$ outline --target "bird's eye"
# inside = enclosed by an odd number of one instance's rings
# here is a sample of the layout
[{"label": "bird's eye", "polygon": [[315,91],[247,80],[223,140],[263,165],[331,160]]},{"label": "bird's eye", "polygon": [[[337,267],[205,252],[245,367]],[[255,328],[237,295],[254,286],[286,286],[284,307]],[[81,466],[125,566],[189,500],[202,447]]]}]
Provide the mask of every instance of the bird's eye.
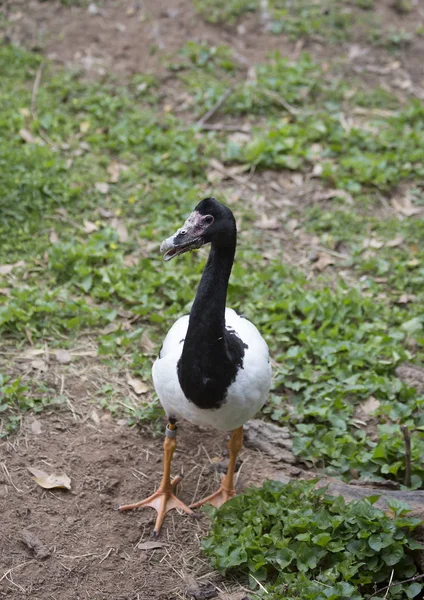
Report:
[{"label": "bird's eye", "polygon": [[208,225],[211,225],[209,224],[213,223],[214,219],[212,215],[206,215],[204,218],[204,223]]}]

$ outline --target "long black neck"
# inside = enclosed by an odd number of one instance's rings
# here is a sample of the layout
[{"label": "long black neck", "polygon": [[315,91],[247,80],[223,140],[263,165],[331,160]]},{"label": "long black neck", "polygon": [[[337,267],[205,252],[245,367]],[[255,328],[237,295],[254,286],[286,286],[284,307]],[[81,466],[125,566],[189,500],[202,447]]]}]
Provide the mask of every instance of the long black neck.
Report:
[{"label": "long black neck", "polygon": [[236,244],[236,230],[234,236],[227,245],[218,247],[212,245],[208,260],[203,273],[190,314],[189,323],[178,368],[179,381],[185,396],[200,408],[218,408],[225,400],[227,389],[235,378],[238,370],[242,366],[244,354],[243,342],[225,327],[225,312],[228,283],[234,259]]},{"label": "long black neck", "polygon": [[234,259],[236,244],[236,233],[234,233],[234,239],[231,245],[218,248],[212,245],[207,263],[203,272],[202,276],[190,314],[189,324],[184,347],[194,342],[197,348],[210,345],[223,336],[225,325],[225,312],[228,283]]}]

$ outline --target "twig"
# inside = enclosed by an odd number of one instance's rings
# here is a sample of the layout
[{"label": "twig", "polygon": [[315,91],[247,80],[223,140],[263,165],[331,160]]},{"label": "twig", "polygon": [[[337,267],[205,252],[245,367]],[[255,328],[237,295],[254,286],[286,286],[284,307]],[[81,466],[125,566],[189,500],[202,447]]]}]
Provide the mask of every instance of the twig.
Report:
[{"label": "twig", "polygon": [[[424,574],[420,574],[408,579],[401,581],[395,582],[394,585],[401,585],[407,583],[416,581],[424,578]],[[391,584],[391,580],[390,579],[389,585],[379,589],[370,596],[368,597],[371,598],[389,589]]]},{"label": "twig", "polygon": [[405,472],[404,485],[410,488],[411,484],[411,438],[409,430],[407,426],[402,425],[401,428],[403,434],[405,446]]},{"label": "twig", "polygon": [[385,599],[387,598],[390,590],[390,588],[392,584],[394,573],[394,569],[392,569],[391,575],[390,577],[389,584],[386,591],[384,598]]},{"label": "twig", "polygon": [[6,476],[15,490],[20,493],[24,493],[23,490],[19,489],[14,483],[8,470],[5,463],[2,463],[2,468]]},{"label": "twig", "polygon": [[203,130],[210,131],[223,131],[234,132],[249,133],[250,130],[245,126],[241,125],[228,125],[216,123],[212,124],[206,123],[199,123],[198,121],[197,125]]},{"label": "twig", "polygon": [[31,101],[31,112],[34,118],[36,118],[36,110],[37,96],[39,87],[41,80],[42,75],[45,64],[46,63],[42,62],[39,67],[36,74],[33,86]]},{"label": "twig", "polygon": [[289,103],[277,93],[270,90],[263,89],[259,91],[264,95],[267,96],[275,101],[283,107],[289,113],[294,116],[297,116],[301,114],[305,114],[304,111],[298,109],[293,106]]},{"label": "twig", "polygon": [[219,109],[228,97],[233,91],[233,89],[231,88],[225,92],[204,116],[199,119],[195,124],[199,126],[203,126]]},{"label": "twig", "polygon": [[0,578],[0,582],[5,578],[13,571],[21,567],[30,563],[34,562],[33,560],[29,560],[29,561],[24,562],[12,567],[5,572]]},{"label": "twig", "polygon": [[109,550],[105,556],[100,560],[99,564],[102,564],[109,556],[114,549],[114,547],[110,547]]}]

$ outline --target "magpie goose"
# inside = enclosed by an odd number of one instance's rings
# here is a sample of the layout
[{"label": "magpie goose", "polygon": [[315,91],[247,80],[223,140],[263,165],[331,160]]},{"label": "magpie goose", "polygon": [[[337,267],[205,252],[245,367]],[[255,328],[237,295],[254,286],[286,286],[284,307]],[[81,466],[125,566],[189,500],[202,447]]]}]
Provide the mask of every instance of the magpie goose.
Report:
[{"label": "magpie goose", "polygon": [[[211,245],[209,256],[189,315],[179,318],[169,330],[152,371],[154,386],[168,418],[164,448],[164,468],[161,484],[155,493],[142,501],[120,507],[120,511],[147,506],[155,508],[158,514],[153,534],[158,535],[166,513],[173,508],[179,508],[191,515],[192,509],[208,502],[218,507],[235,494],[234,475],[237,455],[242,447],[243,425],[259,411],[266,401],[271,383],[271,370],[267,345],[257,329],[250,321],[226,306],[227,287],[235,256],[237,232],[235,219],[231,210],[213,198],[207,198],[199,203],[180,229],[160,245],[165,261],[207,244]],[[176,423],[180,418],[197,425],[214,427],[218,430],[230,432],[228,470],[216,492],[188,507],[175,496],[175,488],[181,478],[170,479],[172,457],[176,447]]]}]

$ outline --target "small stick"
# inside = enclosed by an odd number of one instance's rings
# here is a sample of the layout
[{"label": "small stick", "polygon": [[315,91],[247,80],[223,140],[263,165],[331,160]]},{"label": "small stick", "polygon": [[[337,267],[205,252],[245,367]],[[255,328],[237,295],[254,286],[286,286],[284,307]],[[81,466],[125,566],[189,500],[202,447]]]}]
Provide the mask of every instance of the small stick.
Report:
[{"label": "small stick", "polygon": [[411,438],[410,433],[407,426],[402,425],[401,428],[403,434],[405,446],[405,472],[404,485],[410,488],[411,484]]},{"label": "small stick", "polygon": [[[405,583],[413,582],[418,580],[424,578],[424,574],[420,574],[408,579],[402,581],[396,582],[395,581],[395,585],[401,585]],[[370,596],[368,597],[371,598],[379,594],[379,593],[389,589],[390,585],[379,589]]]},{"label": "small stick", "polygon": [[394,573],[394,569],[392,569],[392,570],[389,582],[386,593],[385,594],[384,598],[385,600],[388,596],[390,589],[390,588],[392,584]]},{"label": "small stick", "polygon": [[211,131],[224,131],[233,132],[250,133],[246,126],[240,125],[228,125],[216,123],[211,124],[207,123],[202,123],[198,122],[197,124],[202,130]]},{"label": "small stick", "polygon": [[225,92],[211,108],[205,115],[198,120],[195,124],[199,126],[203,126],[219,109],[228,97],[233,91],[233,89],[231,88]]},{"label": "small stick", "polygon": [[35,119],[37,114],[36,111],[37,96],[39,87],[45,63],[42,62],[39,67],[37,71],[33,86],[31,101],[31,113]]},{"label": "small stick", "polygon": [[274,100],[278,103],[290,114],[294,116],[301,114],[305,114],[304,111],[298,109],[293,106],[289,103],[277,93],[270,90],[263,89],[259,91],[264,95]]}]

